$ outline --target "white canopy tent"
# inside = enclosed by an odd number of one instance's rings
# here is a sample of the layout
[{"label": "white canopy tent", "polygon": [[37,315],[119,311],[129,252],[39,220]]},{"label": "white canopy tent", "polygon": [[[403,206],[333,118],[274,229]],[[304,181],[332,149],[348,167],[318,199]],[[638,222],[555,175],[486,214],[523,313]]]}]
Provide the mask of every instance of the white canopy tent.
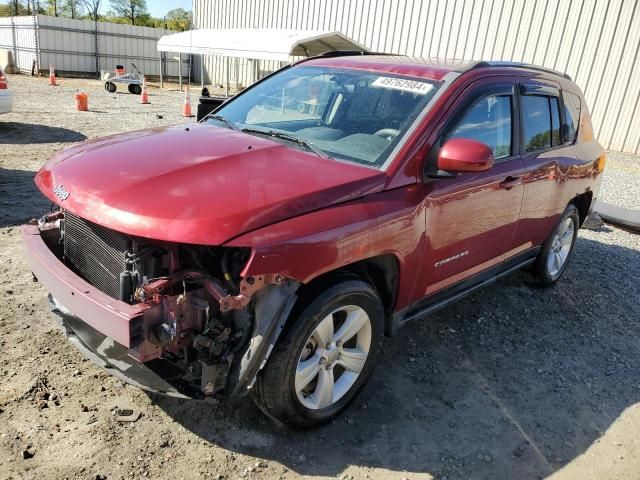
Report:
[{"label": "white canopy tent", "polygon": [[[212,30],[193,30],[162,36],[158,41],[157,49],[160,53],[167,52],[186,54],[214,55],[227,57],[227,80],[225,88],[228,92],[228,58],[243,58],[257,60],[291,61],[292,57],[306,57],[318,55],[330,51],[368,51],[367,47],[339,32],[311,30],[232,29]],[[203,70],[201,61],[201,76],[203,79]],[[180,68],[180,78],[182,73]]]}]

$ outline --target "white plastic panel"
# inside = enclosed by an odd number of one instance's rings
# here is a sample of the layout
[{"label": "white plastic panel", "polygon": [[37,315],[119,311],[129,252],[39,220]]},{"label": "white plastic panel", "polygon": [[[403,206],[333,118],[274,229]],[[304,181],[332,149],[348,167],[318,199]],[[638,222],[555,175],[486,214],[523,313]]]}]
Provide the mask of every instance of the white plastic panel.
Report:
[{"label": "white plastic panel", "polygon": [[[57,70],[71,73],[96,74],[96,39],[95,22],[40,15],[38,16],[10,17],[0,17],[0,48],[14,51],[21,70],[30,73],[33,62],[36,57],[36,37],[40,48],[40,68],[47,70],[51,64]],[[131,63],[135,63],[142,73],[156,76],[160,74],[159,56],[157,49],[157,40],[168,32],[167,30],[127,25],[98,22],[98,38],[99,70],[113,70],[116,64],[123,64],[129,71]],[[168,61],[166,75],[178,76],[178,61]],[[183,75],[188,76],[188,56],[184,56]]]}]

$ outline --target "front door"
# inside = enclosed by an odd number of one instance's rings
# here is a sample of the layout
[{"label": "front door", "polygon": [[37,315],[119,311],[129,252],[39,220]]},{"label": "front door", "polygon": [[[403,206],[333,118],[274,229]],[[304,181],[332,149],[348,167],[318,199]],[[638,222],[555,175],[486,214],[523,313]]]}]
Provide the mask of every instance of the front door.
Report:
[{"label": "front door", "polygon": [[450,178],[437,178],[427,182],[426,209],[426,234],[427,242],[423,277],[425,281],[425,295],[430,295],[491,267],[524,250],[527,246],[515,245],[514,240],[522,202],[524,189],[522,181],[525,172],[524,163],[519,153],[517,129],[518,121],[517,99],[512,82],[496,85],[494,79],[490,84],[485,80],[471,87],[471,92],[465,96],[466,100],[459,105],[452,121],[444,127],[439,140],[440,146],[452,138],[469,138],[485,143],[494,151],[495,165],[488,172],[462,173]]}]

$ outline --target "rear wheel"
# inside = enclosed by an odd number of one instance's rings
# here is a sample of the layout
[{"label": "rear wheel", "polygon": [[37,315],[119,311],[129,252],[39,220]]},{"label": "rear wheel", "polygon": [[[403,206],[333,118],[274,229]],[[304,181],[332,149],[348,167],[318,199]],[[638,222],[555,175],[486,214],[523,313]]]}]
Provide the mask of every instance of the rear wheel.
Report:
[{"label": "rear wheel", "polygon": [[573,205],[569,205],[565,210],[558,224],[551,234],[544,243],[540,252],[530,271],[533,283],[546,287],[552,285],[557,282],[567,268],[570,259],[573,254],[579,227],[579,217],[577,208]]},{"label": "rear wheel", "polygon": [[117,89],[116,85],[112,82],[109,82],[109,81],[105,83],[105,90],[109,92],[110,93],[115,93]]},{"label": "rear wheel", "polygon": [[260,409],[272,418],[293,428],[308,428],[328,422],[347,406],[370,376],[380,349],[384,327],[384,316],[381,302],[376,292],[367,283],[357,280],[349,280],[334,285],[319,295],[291,321],[290,327],[283,333],[265,367],[260,374],[252,391],[253,397]]}]

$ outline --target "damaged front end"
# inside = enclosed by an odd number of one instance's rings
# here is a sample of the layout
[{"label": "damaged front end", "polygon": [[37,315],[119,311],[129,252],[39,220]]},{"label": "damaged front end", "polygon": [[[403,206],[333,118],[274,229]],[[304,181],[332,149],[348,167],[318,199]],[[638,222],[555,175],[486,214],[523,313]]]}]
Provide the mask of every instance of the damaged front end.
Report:
[{"label": "damaged front end", "polygon": [[[51,292],[54,309],[62,318],[68,334],[76,338],[84,349],[97,356],[105,368],[112,367],[120,371],[119,377],[143,388],[166,393],[170,390],[189,397],[226,396],[244,394],[252,384],[275,342],[295,302],[298,283],[279,274],[250,276],[242,276],[251,260],[251,249],[167,243],[126,235],[87,221],[67,211],[57,210],[23,227],[26,255],[35,275]],[[161,382],[148,381],[146,372],[159,377]]]}]

